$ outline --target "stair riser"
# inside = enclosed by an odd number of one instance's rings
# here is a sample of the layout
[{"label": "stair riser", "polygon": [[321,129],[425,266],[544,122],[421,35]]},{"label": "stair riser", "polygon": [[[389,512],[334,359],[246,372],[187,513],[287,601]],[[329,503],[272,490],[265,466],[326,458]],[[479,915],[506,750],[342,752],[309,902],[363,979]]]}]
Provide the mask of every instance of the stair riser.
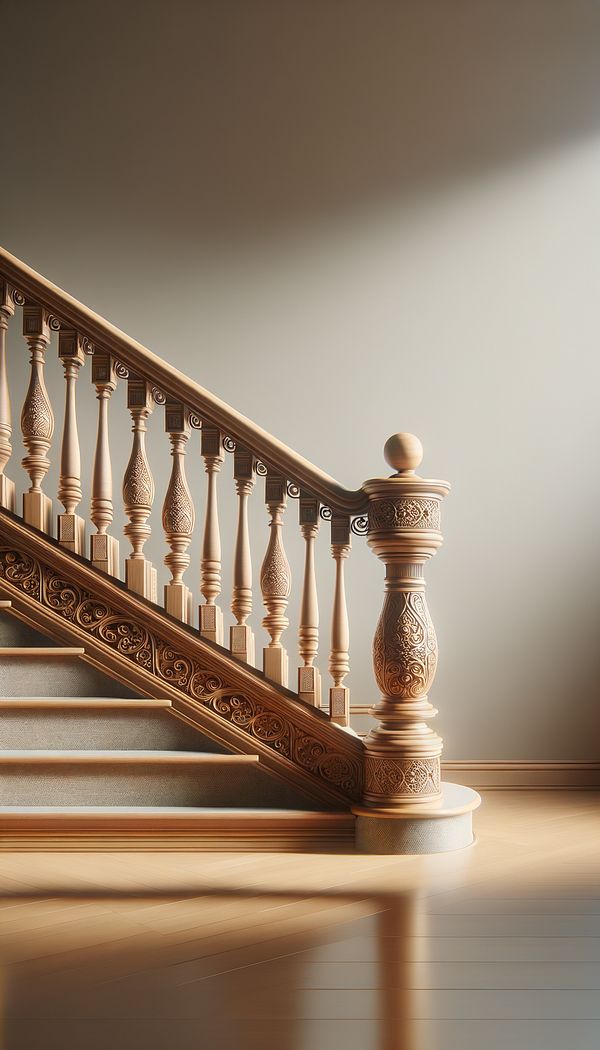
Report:
[{"label": "stair riser", "polygon": [[92,709],[83,711],[54,709],[4,710],[0,699],[0,757],[2,750],[42,749],[53,750],[102,750],[121,749],[198,751],[222,753],[222,749],[208,738],[203,736],[168,712],[146,710],[128,711]]},{"label": "stair riser", "polygon": [[121,685],[109,679],[76,657],[55,657],[12,656],[0,658],[0,697],[32,697],[81,696],[132,697],[135,695]]},{"label": "stair riser", "polygon": [[297,798],[285,785],[279,784],[253,766],[219,768],[192,764],[188,766],[144,763],[112,765],[104,762],[85,765],[81,763],[52,763],[12,761],[0,766],[0,797],[3,806],[145,806],[260,807],[285,806],[291,808],[305,808],[306,802]]}]

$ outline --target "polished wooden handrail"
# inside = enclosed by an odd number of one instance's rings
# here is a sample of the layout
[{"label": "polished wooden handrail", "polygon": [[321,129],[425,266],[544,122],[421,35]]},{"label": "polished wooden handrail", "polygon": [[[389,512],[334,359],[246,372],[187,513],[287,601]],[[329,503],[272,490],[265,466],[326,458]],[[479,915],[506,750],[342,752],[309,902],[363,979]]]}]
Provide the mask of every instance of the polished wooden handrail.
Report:
[{"label": "polished wooden handrail", "polygon": [[164,361],[159,357],[45,278],[0,246],[0,274],[27,298],[33,300],[60,319],[61,323],[79,331],[104,350],[114,355],[127,367],[157,387],[171,398],[182,402],[193,412],[253,452],[256,457],[288,479],[310,491],[329,507],[353,515],[364,513],[369,501],[362,489],[348,490],[329,475],[311,463],[220,399]]}]

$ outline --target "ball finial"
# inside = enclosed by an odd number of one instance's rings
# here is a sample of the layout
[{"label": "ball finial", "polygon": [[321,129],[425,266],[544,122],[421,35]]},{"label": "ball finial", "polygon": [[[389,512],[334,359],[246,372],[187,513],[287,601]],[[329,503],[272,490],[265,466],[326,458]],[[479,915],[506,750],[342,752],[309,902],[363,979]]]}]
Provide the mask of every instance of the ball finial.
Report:
[{"label": "ball finial", "polygon": [[423,456],[423,448],[421,442],[415,435],[408,433],[398,433],[391,436],[387,441],[384,447],[384,456],[388,464],[399,473],[413,472],[421,463]]}]

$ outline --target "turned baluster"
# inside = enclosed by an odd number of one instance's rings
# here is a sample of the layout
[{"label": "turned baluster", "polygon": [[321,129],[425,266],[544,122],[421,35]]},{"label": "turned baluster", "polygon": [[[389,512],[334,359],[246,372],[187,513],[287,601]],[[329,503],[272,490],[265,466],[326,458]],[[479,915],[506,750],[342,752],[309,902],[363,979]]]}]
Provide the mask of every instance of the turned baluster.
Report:
[{"label": "turned baluster", "polygon": [[331,646],[329,662],[329,670],[334,682],[329,691],[330,715],[332,721],[342,726],[350,726],[350,690],[343,683],[349,671],[349,631],[347,607],[345,591],[345,561],[348,557],[351,549],[350,522],[349,516],[333,513],[331,520],[331,550],[335,565],[334,596],[331,625]]},{"label": "turned baluster", "polygon": [[282,537],[283,515],[286,505],[286,491],[284,478],[269,471],[265,483],[265,500],[271,519],[269,525],[270,532],[268,545],[261,569],[261,587],[263,600],[267,613],[262,622],[271,639],[268,646],[263,649],[264,672],[266,677],[287,687],[288,681],[288,655],[281,642],[281,637],[289,622],[285,614],[291,587],[291,570],[284,550]]},{"label": "turned baluster", "polygon": [[238,500],[238,519],[234,554],[232,599],[231,608],[237,624],[230,626],[230,647],[232,654],[254,666],[255,658],[255,641],[251,626],[246,622],[252,611],[252,566],[248,522],[248,500],[255,483],[254,458],[250,452],[236,446],[234,453],[234,475]]},{"label": "turned baluster", "polygon": [[190,435],[189,412],[182,403],[167,400],[165,406],[165,428],[171,442],[172,470],[163,506],[162,521],[167,543],[171,549],[164,560],[173,577],[164,589],[164,602],[166,611],[186,623],[192,623],[192,594],[182,578],[190,563],[190,557],[187,552],[192,536],[195,520],[194,508],[185,473],[184,459],[186,452],[186,445]]},{"label": "turned baluster", "polygon": [[201,562],[200,590],[206,601],[199,607],[199,628],[202,636],[223,645],[223,612],[215,602],[221,591],[221,549],[217,495],[217,477],[223,462],[223,447],[221,434],[217,428],[203,424],[201,432],[201,453],[204,459],[207,476],[207,500]]},{"label": "turned baluster", "polygon": [[25,522],[46,533],[52,533],[52,501],[42,490],[42,483],[50,466],[47,456],[54,430],[54,418],[44,380],[44,366],[45,352],[50,340],[49,314],[41,307],[27,303],[23,308],[23,332],[30,351],[30,379],[21,414],[21,425],[24,443],[29,454],[22,459],[22,465],[29,475],[31,483],[30,490],[23,495],[23,518]]},{"label": "turned baluster", "polygon": [[95,349],[92,359],[92,380],[95,386],[98,403],[98,422],[92,481],[91,519],[98,531],[91,536],[91,560],[94,567],[113,576],[119,576],[119,544],[117,539],[108,533],[108,529],[113,520],[112,473],[109,440],[108,417],[108,408],[111,396],[116,388],[117,380],[114,361],[108,353]]},{"label": "turned baluster", "polygon": [[60,544],[67,549],[81,555],[85,555],[85,520],[75,512],[82,498],[81,479],[81,463],[76,408],[76,384],[80,369],[86,360],[81,338],[76,330],[60,328],[58,340],[58,354],[63,366],[65,381],[65,406],[62,437],[58,497],[64,508],[64,512],[58,515],[58,539]]},{"label": "turned baluster", "polygon": [[14,305],[10,287],[6,282],[0,281],[0,506],[15,512],[15,483],[5,475],[4,471],[12,453],[11,436],[12,432],[11,417],[11,406],[6,363],[6,339],[9,320],[14,313]]},{"label": "turned baluster", "polygon": [[132,552],[125,561],[126,582],[129,589],[152,601],[157,601],[157,572],[142,550],[152,531],[146,521],[151,513],[155,492],[154,482],[147,457],[145,445],[145,437],[147,430],[147,421],[153,409],[151,386],[145,379],[130,373],[127,383],[127,404],[132,420],[132,448],[124,476],[122,490],[125,513],[130,522],[124,526],[124,532],[131,544]]},{"label": "turned baluster", "polygon": [[299,653],[304,665],[298,668],[298,693],[301,699],[317,707],[321,707],[321,680],[319,670],[314,664],[318,652],[319,634],[319,616],[314,554],[315,542],[319,528],[319,502],[312,494],[301,491],[299,502],[299,519],[301,531],[305,541],[305,555],[304,574],[299,626]]}]

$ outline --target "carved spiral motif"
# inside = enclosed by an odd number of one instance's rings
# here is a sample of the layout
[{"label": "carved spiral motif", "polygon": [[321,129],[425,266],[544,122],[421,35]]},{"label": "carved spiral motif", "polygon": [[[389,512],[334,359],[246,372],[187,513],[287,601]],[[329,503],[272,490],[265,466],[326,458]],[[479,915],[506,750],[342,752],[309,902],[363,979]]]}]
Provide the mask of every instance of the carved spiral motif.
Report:
[{"label": "carved spiral motif", "polygon": [[266,476],[268,472],[267,466],[261,461],[257,460],[255,466],[256,474],[259,476]]},{"label": "carved spiral motif", "polygon": [[331,521],[333,514],[332,510],[329,506],[321,505],[319,511],[320,516],[322,520],[327,521]]},{"label": "carved spiral motif", "polygon": [[197,430],[202,430],[202,419],[197,413],[189,412],[189,423],[191,428]]},{"label": "carved spiral motif", "polygon": [[223,447],[226,452],[230,453],[234,453],[236,449],[236,443],[234,439],[229,436],[225,436],[223,439]]},{"label": "carved spiral motif", "polygon": [[373,646],[373,660],[376,679],[383,695],[408,699],[416,699],[426,694],[434,678],[437,662],[437,643],[434,629],[423,592],[387,592],[376,631]]},{"label": "carved spiral motif", "polygon": [[126,380],[130,375],[128,367],[120,361],[116,360],[114,364],[115,372],[118,378]]},{"label": "carved spiral motif", "polygon": [[365,516],[360,516],[358,517],[352,518],[350,526],[352,533],[358,536],[366,535],[369,529],[368,518]]},{"label": "carved spiral motif", "polygon": [[164,392],[160,390],[157,386],[152,386],[151,391],[151,395],[156,405],[164,405],[166,402],[166,396]]},{"label": "carved spiral motif", "polygon": [[220,675],[199,662],[197,645],[191,636],[188,653],[110,603],[97,599],[87,590],[52,567],[11,546],[1,545],[0,550],[0,580],[25,593],[87,635],[95,637],[107,647],[146,672],[176,688],[185,696],[200,704],[276,753],[290,760],[318,779],[334,787],[347,798],[361,798],[362,762],[352,739],[318,739],[306,733],[301,723],[295,720],[294,711],[269,709],[265,704],[227,688]]},{"label": "carved spiral motif", "polygon": [[287,495],[291,498],[296,499],[300,498],[300,491],[299,486],[295,483],[291,481],[287,481],[286,486]]},{"label": "carved spiral motif", "polygon": [[24,294],[17,289],[13,288],[11,293],[11,297],[13,301],[16,306],[20,307],[24,306],[25,302],[25,298]]}]

